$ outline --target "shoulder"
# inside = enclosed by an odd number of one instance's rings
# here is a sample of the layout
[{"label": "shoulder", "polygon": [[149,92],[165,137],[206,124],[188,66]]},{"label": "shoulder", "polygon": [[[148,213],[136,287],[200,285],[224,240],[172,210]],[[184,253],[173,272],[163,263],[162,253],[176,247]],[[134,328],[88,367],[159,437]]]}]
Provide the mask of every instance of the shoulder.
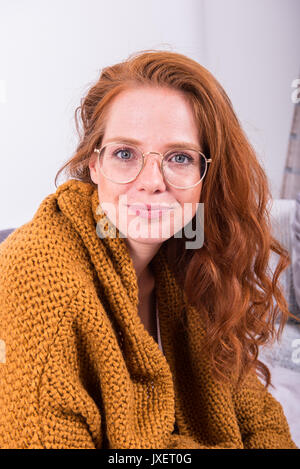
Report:
[{"label": "shoulder", "polygon": [[[88,277],[88,262],[84,260],[86,254],[80,238],[65,216],[58,209],[55,198],[51,195],[45,198],[30,221],[19,227],[6,238],[4,242],[0,244],[0,339],[5,343],[6,351],[6,366],[4,371],[8,373],[15,373],[15,368],[21,372],[21,368],[26,369],[28,379],[32,379],[46,360],[51,346],[56,337],[61,335],[67,317],[77,317],[78,310],[76,300],[78,294]],[[87,275],[82,275],[82,268]]]},{"label": "shoulder", "polygon": [[16,299],[28,293],[28,299],[43,295],[46,299],[52,292],[53,300],[62,301],[68,301],[80,287],[82,279],[78,267],[83,265],[88,267],[88,257],[81,238],[65,215],[60,211],[54,194],[50,194],[42,202],[31,220],[13,231],[0,245],[0,296],[7,295]]}]

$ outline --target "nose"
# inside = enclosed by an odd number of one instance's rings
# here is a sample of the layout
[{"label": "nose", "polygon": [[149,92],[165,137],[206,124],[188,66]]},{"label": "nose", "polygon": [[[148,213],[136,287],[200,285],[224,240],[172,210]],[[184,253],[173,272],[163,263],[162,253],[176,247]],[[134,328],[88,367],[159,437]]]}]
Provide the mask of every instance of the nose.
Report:
[{"label": "nose", "polygon": [[144,166],[137,179],[136,180],[139,189],[145,189],[149,191],[161,190],[162,191],[166,189],[166,185],[164,179],[161,169],[161,161],[162,157],[159,153],[155,152],[149,152],[145,154]]}]

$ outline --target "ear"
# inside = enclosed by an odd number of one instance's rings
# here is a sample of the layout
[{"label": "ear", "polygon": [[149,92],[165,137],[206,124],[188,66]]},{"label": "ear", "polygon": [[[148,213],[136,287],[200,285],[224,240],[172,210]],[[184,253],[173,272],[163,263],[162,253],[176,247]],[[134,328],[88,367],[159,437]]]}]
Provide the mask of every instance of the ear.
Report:
[{"label": "ear", "polygon": [[97,166],[98,158],[97,159],[98,153],[94,152],[93,152],[89,160],[89,164],[88,164],[90,172],[90,176],[92,180],[95,184],[98,184],[99,180],[98,171],[98,164]]}]

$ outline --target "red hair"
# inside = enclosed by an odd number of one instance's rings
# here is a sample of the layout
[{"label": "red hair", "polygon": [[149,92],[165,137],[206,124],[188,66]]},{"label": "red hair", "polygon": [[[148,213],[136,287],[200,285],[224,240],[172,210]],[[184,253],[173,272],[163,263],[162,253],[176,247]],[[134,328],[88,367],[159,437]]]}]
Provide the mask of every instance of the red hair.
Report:
[{"label": "red hair", "polygon": [[[184,93],[191,105],[198,126],[202,150],[206,157],[212,159],[202,185],[200,202],[204,202],[204,243],[201,249],[185,250],[183,239],[173,237],[166,241],[169,262],[192,305],[196,307],[206,324],[207,333],[203,347],[210,358],[214,375],[220,381],[231,379],[233,375],[238,376],[238,385],[252,367],[265,379],[267,387],[271,382],[270,373],[266,365],[258,360],[259,346],[280,338],[284,325],[291,314],[278,280],[281,273],[291,262],[288,251],[272,236],[268,204],[272,199],[266,175],[234,112],[231,101],[222,87],[208,70],[195,61],[181,54],[167,51],[147,50],[132,55],[125,61],[103,69],[97,82],[90,89],[75,112],[76,127],[80,137],[80,141],[75,153],[56,174],[55,185],[59,174],[65,170],[69,176],[91,184],[96,187],[90,176],[89,161],[95,147],[101,145],[109,109],[113,99],[122,91],[137,86],[167,87]],[[279,261],[273,276],[268,268],[271,250],[279,255]],[[82,132],[78,124],[78,110],[82,124]]]}]

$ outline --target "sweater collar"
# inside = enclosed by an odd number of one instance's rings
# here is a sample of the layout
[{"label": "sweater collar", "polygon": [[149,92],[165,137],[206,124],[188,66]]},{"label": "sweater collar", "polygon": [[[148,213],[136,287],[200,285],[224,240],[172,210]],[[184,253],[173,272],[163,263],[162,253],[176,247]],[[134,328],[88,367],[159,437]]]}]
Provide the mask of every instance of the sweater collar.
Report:
[{"label": "sweater collar", "polygon": [[[57,188],[56,195],[58,205],[66,217],[71,221],[73,228],[77,231],[89,253],[92,264],[96,270],[106,298],[122,329],[126,330],[133,324],[135,329],[141,332],[140,339],[151,348],[151,353],[159,359],[162,354],[156,342],[143,328],[138,312],[138,288],[136,272],[125,239],[121,237],[118,229],[112,226],[101,207],[98,196],[98,190],[90,184],[72,178]],[[163,243],[151,263],[155,277],[156,297],[158,306],[162,345],[165,353],[167,354],[168,345],[164,341],[163,334],[164,324],[170,321],[174,322],[175,316],[179,316],[182,312],[183,300],[182,292],[169,268],[165,251],[165,243]],[[115,228],[116,237],[99,237],[99,230]]]}]

